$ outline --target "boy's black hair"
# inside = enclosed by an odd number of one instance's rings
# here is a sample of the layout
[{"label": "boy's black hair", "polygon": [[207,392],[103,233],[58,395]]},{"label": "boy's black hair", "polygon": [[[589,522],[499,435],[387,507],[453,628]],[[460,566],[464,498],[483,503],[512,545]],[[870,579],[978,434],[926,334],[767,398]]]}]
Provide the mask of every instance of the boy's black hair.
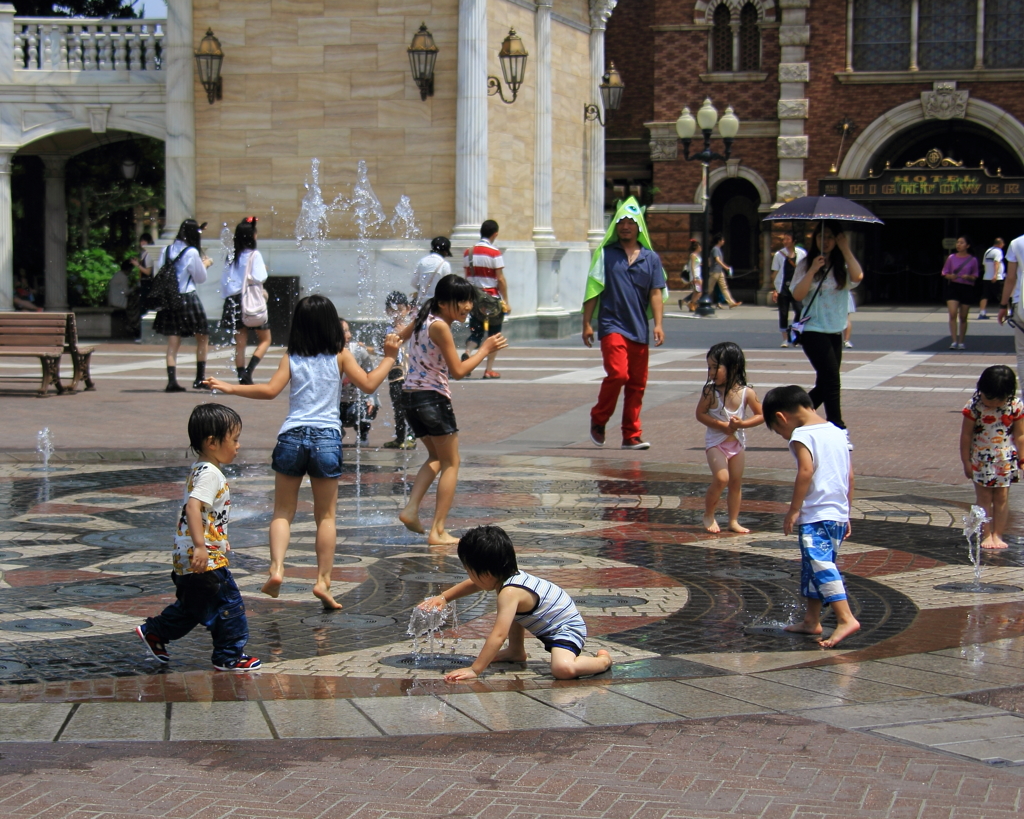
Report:
[{"label": "boy's black hair", "polygon": [[390,293],[386,298],[385,303],[385,309],[394,309],[398,307],[407,306],[409,305],[408,297],[402,291],[396,290]]},{"label": "boy's black hair", "polygon": [[762,412],[766,425],[771,429],[777,412],[783,412],[790,413],[802,408],[814,410],[814,402],[807,392],[801,386],[794,385],[773,388],[767,392],[762,403]]},{"label": "boy's black hair", "polygon": [[489,239],[495,235],[499,230],[498,223],[494,220],[488,219],[481,224],[480,234],[482,238]]},{"label": "boy's black hair", "polygon": [[712,247],[715,247],[724,237],[722,233],[717,233],[712,236],[711,243]]},{"label": "boy's black hair", "polygon": [[257,245],[256,235],[257,233],[257,217],[252,216],[246,218],[236,226],[234,234],[234,263],[237,267],[242,252],[247,249],[256,249]]},{"label": "boy's black hair", "polygon": [[420,332],[425,323],[428,315],[432,313],[437,314],[441,305],[448,303],[475,302],[477,295],[476,288],[464,278],[455,274],[448,274],[440,279],[435,288],[435,295],[422,304],[417,315],[413,334]]},{"label": "boy's black hair", "polygon": [[204,403],[196,406],[191,413],[188,423],[188,432],[190,443],[190,449],[197,455],[202,455],[202,449],[208,438],[213,438],[215,444],[219,444],[233,431],[242,429],[242,422],[238,413],[230,407],[215,403]]},{"label": "boy's black hair", "polygon": [[201,251],[201,235],[202,229],[196,220],[190,218],[183,221],[180,226],[176,238],[184,243]]},{"label": "boy's black hair", "polygon": [[[722,388],[727,396],[736,386],[748,386],[745,368],[745,357],[741,348],[733,342],[722,342],[712,346],[707,354],[706,358],[726,368],[726,381]],[[702,390],[702,395],[706,397],[711,395],[716,388],[713,378],[710,374]]]},{"label": "boy's black hair", "polygon": [[1017,389],[1017,379],[1015,373],[1010,367],[1003,365],[995,365],[987,368],[983,371],[976,385],[976,399],[982,394],[987,398],[1004,400],[1015,396]]},{"label": "boy's black hair", "polygon": [[288,354],[304,357],[339,353],[345,348],[345,341],[337,311],[330,299],[319,294],[314,294],[300,299],[294,311],[288,342]]},{"label": "boy's black hair", "polygon": [[462,536],[458,544],[458,557],[465,568],[479,575],[488,574],[502,582],[513,576],[519,571],[512,541],[502,528],[490,525],[475,527]]},{"label": "boy's black hair", "polygon": [[147,232],[143,232],[139,237],[139,241],[145,241],[152,246],[153,243],[153,238],[151,234]]}]

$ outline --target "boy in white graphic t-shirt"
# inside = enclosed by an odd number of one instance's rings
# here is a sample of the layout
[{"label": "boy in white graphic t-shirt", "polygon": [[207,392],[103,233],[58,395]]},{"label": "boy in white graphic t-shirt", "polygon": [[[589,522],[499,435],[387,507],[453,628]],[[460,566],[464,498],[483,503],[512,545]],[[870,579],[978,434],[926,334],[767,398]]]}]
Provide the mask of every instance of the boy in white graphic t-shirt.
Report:
[{"label": "boy in white graphic t-shirt", "polygon": [[823,648],[831,648],[860,629],[860,624],[852,615],[843,581],[836,564],[836,554],[841,543],[850,533],[849,513],[853,490],[853,474],[845,432],[819,416],[808,393],[799,386],[786,386],[770,390],[765,397],[762,406],[765,423],[775,432],[787,440],[797,463],[797,472],[791,504],[784,521],[784,534],[798,533],[801,555],[801,595],[807,600],[804,619],[787,627],[786,631],[816,635],[822,634],[821,614],[824,605],[831,605],[837,624],[831,636],[818,642]]}]

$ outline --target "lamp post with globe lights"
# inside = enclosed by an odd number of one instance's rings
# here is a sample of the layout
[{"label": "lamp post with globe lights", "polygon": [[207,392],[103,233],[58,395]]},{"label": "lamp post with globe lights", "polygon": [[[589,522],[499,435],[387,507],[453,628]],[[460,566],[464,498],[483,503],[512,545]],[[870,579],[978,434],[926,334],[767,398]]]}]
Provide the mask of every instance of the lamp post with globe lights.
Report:
[{"label": "lamp post with globe lights", "polygon": [[[727,161],[731,155],[732,144],[739,131],[740,121],[735,115],[731,106],[727,107],[725,112],[720,118],[710,99],[706,97],[695,118],[688,107],[684,107],[675,125],[677,134],[684,146],[684,159],[688,161],[699,161],[702,166],[703,228],[702,243],[702,269],[704,281],[709,280],[711,255],[710,240],[710,199],[708,187],[708,169],[711,162],[716,160]],[[713,314],[712,295],[706,292],[701,295],[697,312],[701,315]],[[716,125],[726,147],[723,155],[711,150],[711,137]],[[703,134],[703,150],[691,156],[690,151],[691,142],[698,127]]]}]

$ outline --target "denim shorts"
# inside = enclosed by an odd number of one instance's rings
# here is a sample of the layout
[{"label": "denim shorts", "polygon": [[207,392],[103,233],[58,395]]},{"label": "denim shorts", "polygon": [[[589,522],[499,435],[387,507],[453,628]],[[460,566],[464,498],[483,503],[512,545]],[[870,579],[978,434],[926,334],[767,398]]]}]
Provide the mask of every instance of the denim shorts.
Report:
[{"label": "denim shorts", "polygon": [[272,470],[288,476],[301,477],[308,474],[311,478],[339,478],[342,472],[342,452],[340,431],[332,428],[296,427],[285,431],[280,434],[272,456]]},{"label": "denim shorts", "polygon": [[442,394],[433,390],[403,391],[403,401],[408,424],[416,438],[442,436],[457,433],[458,429],[450,399]]}]

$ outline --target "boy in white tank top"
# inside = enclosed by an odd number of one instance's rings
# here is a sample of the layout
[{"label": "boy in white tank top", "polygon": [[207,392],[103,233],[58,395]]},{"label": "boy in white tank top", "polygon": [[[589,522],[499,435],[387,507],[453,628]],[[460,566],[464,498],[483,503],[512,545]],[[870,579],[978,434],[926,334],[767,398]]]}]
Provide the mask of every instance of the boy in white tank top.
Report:
[{"label": "boy in white tank top", "polygon": [[837,625],[829,638],[818,641],[823,648],[831,648],[860,629],[860,624],[852,615],[842,577],[836,565],[836,553],[841,543],[850,533],[849,511],[853,492],[853,474],[845,432],[819,416],[808,393],[797,385],[770,389],[762,405],[765,422],[772,430],[787,440],[797,463],[797,472],[791,504],[784,521],[784,534],[798,533],[801,553],[801,595],[807,600],[804,619],[787,627],[786,631],[816,635],[822,634],[821,615],[824,605],[830,605],[836,616]]}]

